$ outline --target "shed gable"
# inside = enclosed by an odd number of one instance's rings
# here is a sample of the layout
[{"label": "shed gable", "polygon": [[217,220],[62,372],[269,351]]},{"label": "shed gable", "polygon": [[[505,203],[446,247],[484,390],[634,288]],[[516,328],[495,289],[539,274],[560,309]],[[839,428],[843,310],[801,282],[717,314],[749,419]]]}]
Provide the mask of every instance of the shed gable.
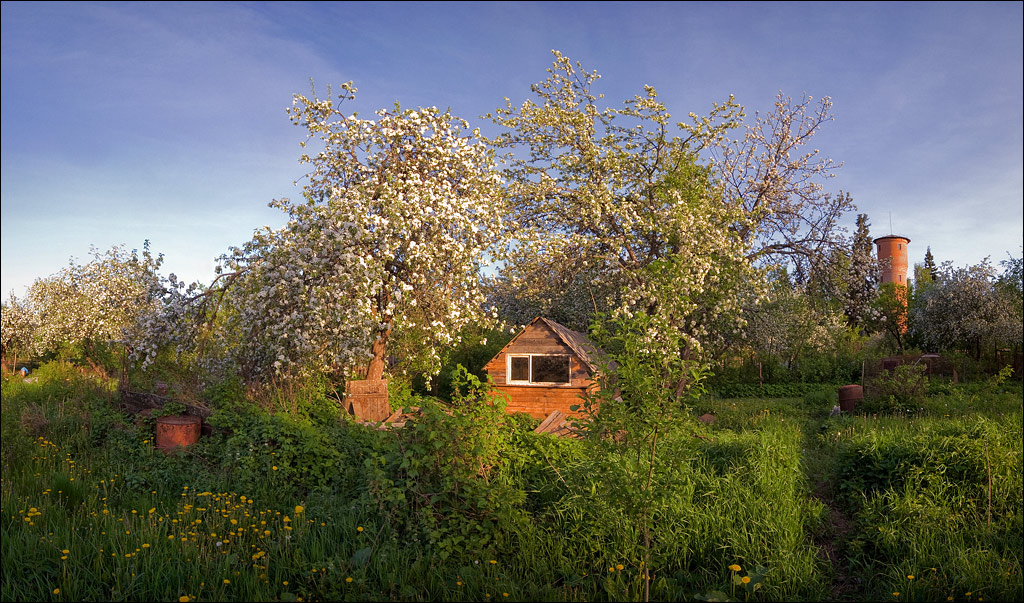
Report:
[{"label": "shed gable", "polygon": [[[587,391],[596,387],[593,359],[599,351],[584,336],[548,319],[538,317],[513,338],[485,367],[495,386],[506,399],[508,412],[525,412],[543,419],[555,410],[570,414],[572,406],[578,404]],[[563,369],[568,373],[563,380]]]}]

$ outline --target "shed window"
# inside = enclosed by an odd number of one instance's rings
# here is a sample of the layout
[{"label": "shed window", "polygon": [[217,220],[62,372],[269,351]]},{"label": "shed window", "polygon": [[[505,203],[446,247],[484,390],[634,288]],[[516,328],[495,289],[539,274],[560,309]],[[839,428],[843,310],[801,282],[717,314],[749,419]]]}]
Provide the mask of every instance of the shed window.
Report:
[{"label": "shed window", "polygon": [[509,380],[522,382],[530,380],[530,356],[518,356],[516,357],[510,357],[510,361]]},{"label": "shed window", "polygon": [[508,384],[568,385],[571,381],[570,368],[570,357],[566,355],[509,355],[508,360]]}]

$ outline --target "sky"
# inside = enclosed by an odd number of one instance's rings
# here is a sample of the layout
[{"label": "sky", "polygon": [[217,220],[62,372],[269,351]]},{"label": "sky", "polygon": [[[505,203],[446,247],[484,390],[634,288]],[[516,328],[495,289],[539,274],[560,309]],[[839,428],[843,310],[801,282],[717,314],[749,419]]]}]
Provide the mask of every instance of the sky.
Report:
[{"label": "sky", "polygon": [[[517,104],[530,97],[530,85],[544,80],[554,49],[602,75],[597,87],[612,107],[653,85],[673,116],[702,115],[733,93],[751,118],[770,109],[777,95],[831,97],[835,116],[812,145],[844,165],[824,190],[850,192],[859,211],[869,215],[873,237],[896,233],[910,238],[910,262],[921,262],[928,247],[936,259],[961,266],[1021,256],[1024,246],[1022,2],[924,3],[512,3],[59,3],[3,2],[0,6],[2,58],[2,206],[0,214],[0,296],[24,296],[32,282],[89,257],[91,247],[141,249],[145,241],[166,258],[162,272],[209,283],[218,255],[249,240],[256,229],[284,224],[284,213],[266,206],[272,199],[300,197],[305,167],[298,160],[304,135],[285,116],[293,95],[352,80],[359,91],[351,109],[366,117],[379,108],[431,106],[448,109],[488,134],[498,132],[483,116],[510,99]],[[853,231],[855,212],[843,221]]]}]

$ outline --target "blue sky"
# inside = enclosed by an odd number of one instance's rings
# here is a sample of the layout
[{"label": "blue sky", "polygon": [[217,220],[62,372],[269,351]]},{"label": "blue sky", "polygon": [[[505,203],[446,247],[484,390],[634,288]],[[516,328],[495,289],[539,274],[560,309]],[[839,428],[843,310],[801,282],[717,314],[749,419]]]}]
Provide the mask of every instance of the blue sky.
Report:
[{"label": "blue sky", "polygon": [[352,80],[360,90],[353,108],[364,115],[391,105],[442,107],[493,133],[482,116],[509,98],[518,103],[529,96],[529,85],[544,79],[553,48],[603,74],[598,87],[615,106],[650,84],[680,121],[734,94],[750,115],[769,109],[777,93],[832,97],[835,116],[813,145],[845,165],[825,189],[850,191],[860,211],[869,214],[874,237],[895,232],[911,238],[911,261],[920,262],[929,245],[937,259],[963,265],[1020,255],[1024,233],[1022,3],[478,3],[322,3],[140,4],[3,2],[2,7],[2,195],[0,295],[23,295],[28,285],[63,268],[70,257],[85,258],[91,246],[141,248],[145,239],[166,256],[165,270],[187,280],[210,281],[217,255],[248,240],[255,228],[282,223],[282,213],[265,206],[272,198],[297,197],[305,168],[297,162],[303,133],[286,120],[292,94]]}]

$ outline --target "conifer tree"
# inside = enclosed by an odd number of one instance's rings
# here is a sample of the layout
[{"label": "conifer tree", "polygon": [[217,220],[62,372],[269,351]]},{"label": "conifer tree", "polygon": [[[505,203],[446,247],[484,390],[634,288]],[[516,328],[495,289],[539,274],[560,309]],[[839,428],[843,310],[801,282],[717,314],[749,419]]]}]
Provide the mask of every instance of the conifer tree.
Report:
[{"label": "conifer tree", "polygon": [[936,281],[938,276],[938,268],[929,246],[926,251],[924,259],[924,266],[930,276],[931,281]]},{"label": "conifer tree", "polygon": [[869,229],[870,225],[866,214],[857,214],[857,229],[852,243],[846,304],[845,311],[848,323],[852,327],[864,326],[868,319],[872,302],[877,295],[878,269],[877,263],[873,255],[873,244]]}]

